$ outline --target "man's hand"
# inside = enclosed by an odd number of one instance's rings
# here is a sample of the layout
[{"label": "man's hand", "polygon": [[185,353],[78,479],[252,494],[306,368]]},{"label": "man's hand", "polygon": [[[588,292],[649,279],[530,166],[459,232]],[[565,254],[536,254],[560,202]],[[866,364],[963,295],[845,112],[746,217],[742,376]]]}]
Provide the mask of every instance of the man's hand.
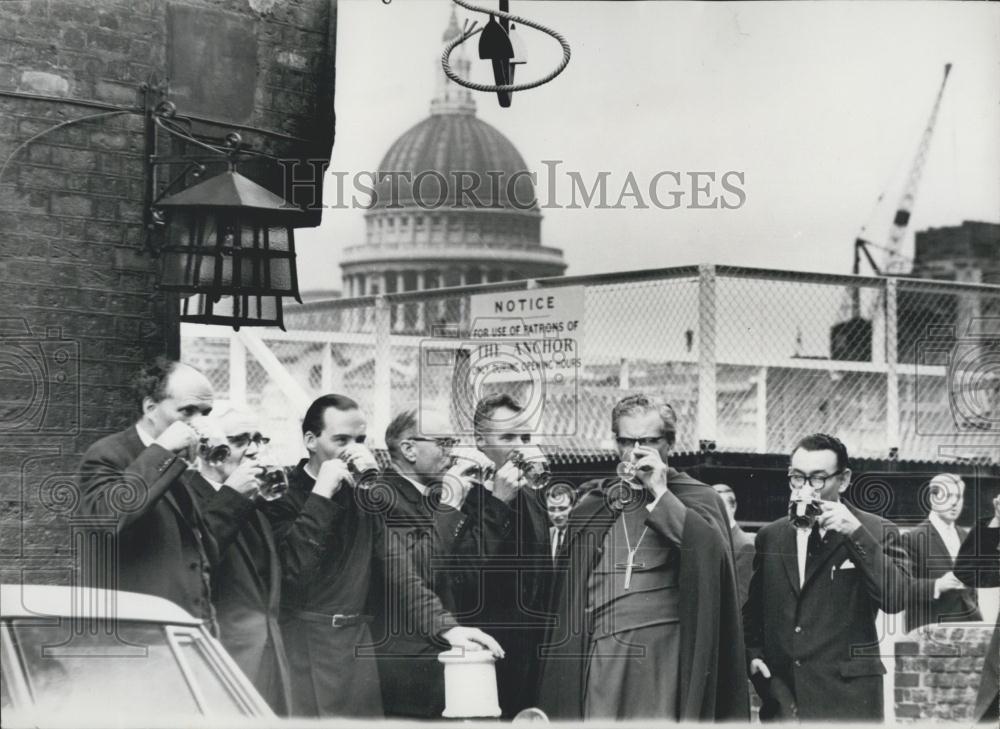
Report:
[{"label": "man's hand", "polygon": [[860,521],[854,516],[843,502],[820,501],[820,506],[822,510],[817,519],[821,528],[834,531],[848,536],[861,526]]},{"label": "man's hand", "polygon": [[175,421],[162,433],[156,438],[154,442],[169,451],[176,453],[181,453],[198,444],[200,436],[196,430],[183,421]]},{"label": "man's hand", "polygon": [[321,466],[312,492],[325,498],[330,498],[338,492],[345,483],[353,487],[354,482],[346,463],[338,458],[334,458],[324,462]]},{"label": "man's hand", "polygon": [[508,460],[495,474],[492,483],[492,491],[494,496],[501,501],[505,503],[510,503],[516,496],[519,491],[527,485],[527,481],[523,476],[522,470]]},{"label": "man's hand", "polygon": [[935,600],[941,594],[948,591],[964,589],[966,587],[951,571],[935,580]]},{"label": "man's hand", "polygon": [[257,477],[261,471],[262,466],[252,459],[244,458],[231,474],[224,480],[224,485],[233,489],[244,496],[251,497],[259,490],[259,484]]},{"label": "man's hand", "polygon": [[469,492],[475,483],[463,473],[469,469],[469,462],[458,462],[444,473],[442,480],[441,504],[460,510]]},{"label": "man's hand", "polygon": [[996,528],[1000,527],[1000,493],[993,499],[994,514],[993,518],[988,524],[988,528]]},{"label": "man's hand", "polygon": [[749,669],[751,675],[760,674],[767,679],[771,679],[771,673],[765,662],[761,659],[753,659],[750,664]]},{"label": "man's hand", "polygon": [[442,634],[442,638],[448,642],[453,647],[461,647],[468,650],[480,650],[484,649],[490,651],[497,660],[505,657],[505,653],[501,646],[491,636],[476,628],[461,626],[456,626]]},{"label": "man's hand", "polygon": [[636,475],[655,499],[660,497],[667,489],[667,466],[656,449],[643,446],[636,446],[632,452],[632,457],[635,461]]}]

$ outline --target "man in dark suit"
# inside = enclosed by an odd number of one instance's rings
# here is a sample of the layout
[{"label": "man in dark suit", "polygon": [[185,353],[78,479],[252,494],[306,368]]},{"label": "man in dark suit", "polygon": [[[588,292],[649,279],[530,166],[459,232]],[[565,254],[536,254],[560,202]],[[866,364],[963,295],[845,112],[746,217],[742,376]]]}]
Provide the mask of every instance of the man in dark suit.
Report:
[{"label": "man in dark suit", "polygon": [[732,536],[734,555],[734,561],[741,606],[746,602],[749,588],[749,584],[753,569],[753,558],[755,553],[754,538],[743,531],[736,520],[737,503],[735,495],[730,486],[719,483],[712,487],[721,497],[726,509]]},{"label": "man in dark suit", "polygon": [[786,516],[763,527],[757,534],[754,570],[744,611],[744,622],[750,678],[762,700],[760,719],[798,719],[808,721],[881,721],[883,717],[883,675],[886,670],[879,657],[876,617],[879,610],[895,614],[904,608],[909,576],[907,560],[893,524],[877,516],[862,512],[840,500],[851,479],[846,446],[832,435],[816,434],[803,438],[792,452],[788,481],[794,491],[810,487],[820,501],[814,503],[820,512],[812,528],[796,528]]},{"label": "man in dark suit", "polygon": [[498,645],[482,633],[459,626],[413,568],[413,561],[405,550],[395,550],[384,532],[385,490],[361,483],[360,473],[377,467],[373,456],[365,447],[367,425],[357,403],[344,395],[323,395],[309,406],[302,423],[304,445],[309,455],[290,471],[288,495],[266,505],[276,537],[283,571],[282,629],[293,678],[293,715],[304,716],[382,717],[384,713],[371,631],[372,590],[383,590],[382,573],[392,584],[392,594],[407,598],[399,607],[403,619],[414,621],[415,629],[429,640],[440,638],[453,646],[484,648],[500,653]]},{"label": "man in dark suit", "polygon": [[[386,429],[385,440],[392,465],[381,474],[379,485],[387,505],[384,514],[388,553],[399,548],[407,551],[424,587],[438,596],[442,607],[454,616],[463,609],[476,610],[480,577],[476,568],[480,554],[477,515],[485,493],[482,485],[459,475],[464,466],[451,467],[451,450],[456,444],[446,419],[435,412],[408,410],[397,415]],[[443,666],[437,656],[446,646],[410,628],[402,618],[406,604],[415,598],[394,593],[394,583],[383,578],[383,589],[374,591],[374,634],[386,717],[438,719],[445,707]],[[473,601],[466,599],[471,590]]]},{"label": "man in dark suit", "polygon": [[954,562],[968,530],[955,525],[964,505],[965,483],[956,474],[939,474],[932,479],[929,486],[930,504],[931,509],[927,519],[902,536],[902,543],[911,561],[912,582],[905,615],[907,632],[924,625],[933,625],[942,622],[977,621],[982,619],[975,591],[966,587],[953,573]]},{"label": "man in dark suit", "polygon": [[[954,569],[956,576],[968,587],[993,588],[1000,587],[1000,494],[992,500],[993,515],[980,520],[968,534],[962,544]],[[984,661],[973,717],[978,721],[996,726],[1000,713],[1000,614],[996,624]]]},{"label": "man in dark suit", "polygon": [[[291,679],[279,622],[281,579],[281,568],[270,524],[262,512],[256,509],[242,524],[233,542],[220,556],[221,561],[212,568],[212,597],[219,625],[220,641],[276,713],[286,715],[291,707]],[[259,491],[258,479],[263,467],[261,448],[269,441],[262,433],[256,418],[246,412],[230,409],[223,413],[212,416],[206,431],[219,433],[220,443],[224,445],[217,459],[204,453],[198,462],[204,479],[195,484],[195,493],[204,508],[210,508],[226,483],[242,482],[248,490]]]},{"label": "man in dark suit", "polygon": [[200,510],[191,492],[190,480],[200,478],[189,461],[201,438],[192,423],[212,410],[214,396],[210,382],[195,368],[159,357],[140,372],[134,384],[142,415],[134,426],[101,439],[87,450],[80,467],[79,483],[82,493],[79,514],[95,518],[95,529],[105,525],[114,533],[117,583],[108,574],[84,575],[83,580],[93,586],[140,592],[166,598],[215,627],[210,584],[210,567],[235,536],[240,524],[254,508],[252,501],[228,484],[221,488],[210,509]]}]

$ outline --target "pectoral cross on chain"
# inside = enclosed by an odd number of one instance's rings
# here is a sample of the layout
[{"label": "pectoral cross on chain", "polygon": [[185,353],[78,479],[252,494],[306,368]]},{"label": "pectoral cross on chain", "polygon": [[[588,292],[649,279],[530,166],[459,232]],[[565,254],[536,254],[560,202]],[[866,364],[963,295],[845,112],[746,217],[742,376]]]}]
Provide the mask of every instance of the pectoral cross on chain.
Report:
[{"label": "pectoral cross on chain", "polygon": [[645,566],[643,562],[635,563],[635,557],[637,549],[632,549],[628,551],[628,555],[626,563],[622,564],[615,564],[616,568],[621,568],[625,569],[624,589],[626,590],[630,589],[630,586],[633,569],[635,567],[643,568]]}]

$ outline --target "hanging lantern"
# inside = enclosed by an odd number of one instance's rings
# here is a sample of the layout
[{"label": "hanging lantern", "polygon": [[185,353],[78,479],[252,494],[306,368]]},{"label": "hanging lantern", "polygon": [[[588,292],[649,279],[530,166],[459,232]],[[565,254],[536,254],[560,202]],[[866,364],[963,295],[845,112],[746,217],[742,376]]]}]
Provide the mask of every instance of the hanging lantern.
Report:
[{"label": "hanging lantern", "polygon": [[293,227],[301,216],[299,209],[237,172],[230,170],[158,201],[155,206],[169,217],[165,242],[159,249],[162,265],[159,289],[176,293],[184,298],[180,320],[186,322],[229,325],[237,329],[241,326],[283,326],[282,297],[292,297],[301,303],[296,275]]}]

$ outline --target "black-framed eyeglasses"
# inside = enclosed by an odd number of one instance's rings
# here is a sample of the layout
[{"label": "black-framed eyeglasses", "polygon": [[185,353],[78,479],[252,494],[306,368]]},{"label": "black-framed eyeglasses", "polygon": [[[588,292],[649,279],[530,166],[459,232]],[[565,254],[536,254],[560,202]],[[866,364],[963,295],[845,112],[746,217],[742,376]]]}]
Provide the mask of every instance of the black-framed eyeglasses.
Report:
[{"label": "black-framed eyeglasses", "polygon": [[822,489],[828,480],[835,478],[844,473],[844,470],[840,470],[832,474],[827,475],[815,474],[807,476],[800,473],[789,473],[788,478],[790,486],[794,489],[799,489],[804,487],[808,483],[813,489]]},{"label": "black-framed eyeglasses", "polygon": [[459,439],[451,437],[433,437],[413,436],[405,440],[408,440],[418,442],[434,442],[440,449],[445,450],[453,448],[459,444]]},{"label": "black-framed eyeglasses", "polygon": [[660,445],[664,440],[664,435],[656,436],[636,438],[630,437],[616,437],[616,442],[619,447],[624,449],[637,445],[644,447],[654,447]]},{"label": "black-framed eyeglasses", "polygon": [[270,438],[263,436],[260,432],[252,433],[247,432],[227,437],[229,444],[236,448],[243,448],[249,446],[250,443],[260,446],[266,445],[270,442]]}]

